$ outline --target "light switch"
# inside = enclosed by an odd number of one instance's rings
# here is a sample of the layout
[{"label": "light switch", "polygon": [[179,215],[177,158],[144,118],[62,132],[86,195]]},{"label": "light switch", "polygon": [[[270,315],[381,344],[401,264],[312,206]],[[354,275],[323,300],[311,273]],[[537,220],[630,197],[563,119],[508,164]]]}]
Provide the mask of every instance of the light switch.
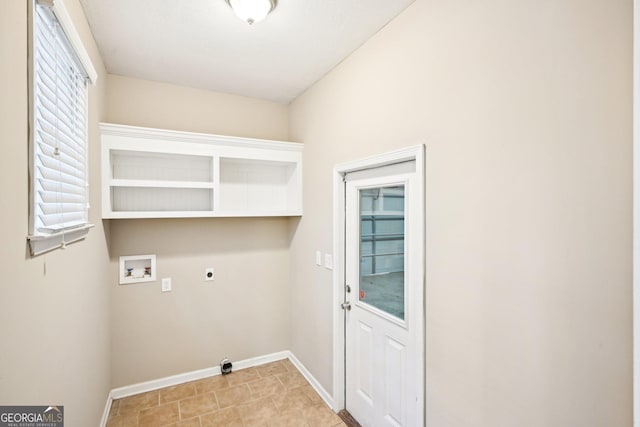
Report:
[{"label": "light switch", "polygon": [[321,251],[316,251],[316,255],[315,253],[316,259],[316,265],[321,266],[322,264],[322,255]]},{"label": "light switch", "polygon": [[171,278],[163,278],[162,281],[162,292],[168,292],[172,290],[172,287]]},{"label": "light switch", "polygon": [[333,259],[331,254],[325,254],[325,267],[330,270],[333,269]]}]

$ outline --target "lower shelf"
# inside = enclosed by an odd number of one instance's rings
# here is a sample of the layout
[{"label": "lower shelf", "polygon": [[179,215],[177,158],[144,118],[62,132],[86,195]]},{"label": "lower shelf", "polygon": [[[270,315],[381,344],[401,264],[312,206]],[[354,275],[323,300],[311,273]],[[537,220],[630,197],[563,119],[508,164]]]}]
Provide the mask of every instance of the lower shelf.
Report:
[{"label": "lower shelf", "polygon": [[213,209],[213,193],[212,189],[200,188],[169,188],[147,187],[112,187],[111,192],[113,212],[157,212],[168,211],[177,212],[181,211],[200,212],[211,212]]}]

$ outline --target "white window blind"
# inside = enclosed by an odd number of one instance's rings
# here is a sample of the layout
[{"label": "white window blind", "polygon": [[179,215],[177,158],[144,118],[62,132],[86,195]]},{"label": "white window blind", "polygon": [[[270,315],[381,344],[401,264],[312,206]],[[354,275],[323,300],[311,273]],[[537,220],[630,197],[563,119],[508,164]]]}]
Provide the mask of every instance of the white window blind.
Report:
[{"label": "white window blind", "polygon": [[[33,255],[59,247],[83,237],[86,233],[78,233],[79,229],[89,228],[88,219],[87,119],[87,88],[88,76],[65,32],[51,6],[36,3],[34,9],[33,32],[32,95],[32,164],[31,191],[32,203],[30,239]],[[43,241],[52,236],[52,241],[36,250],[33,243]]]}]

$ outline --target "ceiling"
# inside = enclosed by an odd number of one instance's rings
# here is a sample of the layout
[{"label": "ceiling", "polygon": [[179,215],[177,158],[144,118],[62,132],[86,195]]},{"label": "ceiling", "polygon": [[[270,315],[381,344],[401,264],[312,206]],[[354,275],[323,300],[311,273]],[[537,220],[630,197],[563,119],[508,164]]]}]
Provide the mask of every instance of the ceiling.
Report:
[{"label": "ceiling", "polygon": [[279,0],[277,6],[265,20],[251,26],[237,18],[224,0],[80,0],[109,73],[264,99],[287,104],[329,71],[415,0]]}]

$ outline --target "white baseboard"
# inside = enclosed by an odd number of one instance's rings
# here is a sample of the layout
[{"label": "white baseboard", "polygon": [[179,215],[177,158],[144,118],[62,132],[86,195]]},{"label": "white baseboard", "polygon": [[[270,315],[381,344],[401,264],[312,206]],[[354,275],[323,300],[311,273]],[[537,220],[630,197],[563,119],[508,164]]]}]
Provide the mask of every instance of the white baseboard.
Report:
[{"label": "white baseboard", "polygon": [[111,393],[111,392],[107,395],[107,400],[105,406],[100,424],[100,427],[106,427],[111,407],[113,399]]},{"label": "white baseboard", "polygon": [[[219,375],[221,374],[220,366],[213,367],[189,372],[135,384],[114,389],[109,393],[103,416],[101,423],[101,427],[105,427],[107,422],[112,402],[114,399],[118,399],[141,393],[147,392]],[[239,361],[232,361],[234,370],[239,369],[244,369],[261,365],[285,359],[289,359],[302,374],[330,408],[333,408],[333,399],[330,395],[300,361],[289,350]]]},{"label": "white baseboard", "polygon": [[273,353],[268,355],[260,356],[254,358],[246,359],[242,361],[233,362],[233,369],[243,369],[258,366],[269,363],[289,358],[290,352],[288,351],[280,351],[282,352]]},{"label": "white baseboard", "polygon": [[289,360],[291,361],[307,380],[311,385],[314,389],[324,401],[333,411],[334,408],[334,400],[332,397],[324,388],[319,382],[307,369],[295,356],[291,351],[287,351]]},{"label": "white baseboard", "polygon": [[[113,389],[110,396],[114,399],[117,399],[129,396],[180,384],[219,375],[221,374],[220,365],[214,367],[198,370],[140,383]],[[256,366],[288,358],[290,354],[289,350],[239,361],[233,361],[233,369],[243,369]]]}]

